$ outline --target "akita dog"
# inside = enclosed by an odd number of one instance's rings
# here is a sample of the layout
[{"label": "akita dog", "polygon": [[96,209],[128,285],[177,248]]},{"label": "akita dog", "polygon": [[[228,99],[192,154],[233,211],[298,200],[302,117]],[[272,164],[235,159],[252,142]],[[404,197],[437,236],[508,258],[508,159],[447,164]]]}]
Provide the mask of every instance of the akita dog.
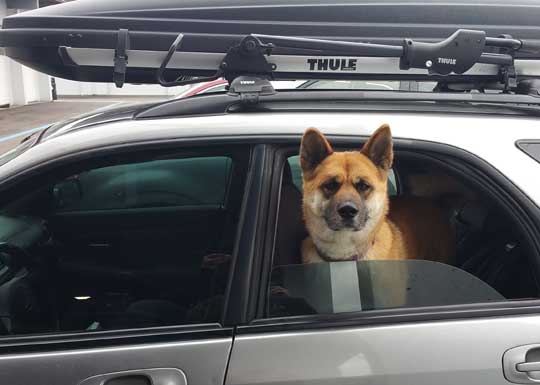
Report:
[{"label": "akita dog", "polygon": [[448,215],[433,200],[415,197],[401,197],[389,200],[387,189],[388,173],[393,161],[393,147],[391,131],[388,125],[382,125],[358,151],[335,152],[323,134],[314,128],[308,129],[303,136],[300,152],[300,159],[303,178],[303,215],[309,235],[302,243],[302,259],[304,263],[348,260],[423,259],[451,263],[454,238]]}]

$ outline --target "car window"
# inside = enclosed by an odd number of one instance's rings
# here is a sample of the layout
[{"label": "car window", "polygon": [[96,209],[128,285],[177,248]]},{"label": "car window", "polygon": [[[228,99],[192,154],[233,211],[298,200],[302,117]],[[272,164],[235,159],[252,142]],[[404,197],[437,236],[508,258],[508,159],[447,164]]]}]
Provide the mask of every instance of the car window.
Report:
[{"label": "car window", "polygon": [[232,164],[231,159],[226,157],[203,157],[199,158],[157,160],[148,162],[111,166],[90,170],[71,176],[54,186],[55,206],[58,212],[91,210],[134,209],[148,207],[175,206],[224,205]]},{"label": "car window", "polygon": [[[300,166],[300,159],[299,155],[295,155],[288,158],[288,163],[291,171],[292,177],[293,182],[299,191],[302,191],[302,174]],[[389,172],[388,185],[388,192],[390,196],[397,195],[398,187],[394,170],[390,168]]]},{"label": "car window", "polygon": [[[299,156],[288,157],[282,174],[275,240],[267,299],[267,316],[276,317],[413,307],[438,306],[538,298],[538,293],[532,260],[536,257],[522,241],[519,231],[504,212],[491,201],[492,197],[474,189],[457,178],[445,173],[441,166],[411,157],[400,158],[398,187],[395,173],[390,173],[388,178],[389,212],[379,223],[388,225],[392,234],[388,236],[372,231],[373,237],[368,245],[380,246],[365,260],[366,253],[357,247],[366,238],[360,238],[363,228],[332,228],[336,223],[348,221],[347,212],[341,213],[329,197],[312,190],[310,199],[303,196]],[[401,237],[412,256],[400,261],[400,251],[391,249],[393,240]],[[419,238],[410,235],[413,231],[418,231]],[[311,209],[305,210],[305,202],[311,205]],[[356,240],[352,241],[353,233],[358,231]],[[364,209],[359,205],[356,214]],[[380,250],[391,250],[383,255]],[[390,249],[383,249],[385,243]]]},{"label": "car window", "polygon": [[437,306],[498,301],[504,300],[503,296],[481,280],[464,271],[442,263],[421,260],[393,261],[382,260],[378,261],[352,261],[280,266],[273,270],[271,280],[272,284],[269,299],[269,315],[273,317],[280,316],[315,314],[328,314],[407,307]]},{"label": "car window", "polygon": [[65,178],[66,171],[37,176],[31,191],[21,191],[17,198],[0,208],[5,222],[16,225],[16,231],[5,231],[0,234],[0,241],[11,244],[13,267],[22,271],[0,281],[0,319],[6,328],[0,327],[0,334],[57,333],[80,331],[88,332],[161,326],[218,323],[222,320],[224,299],[240,215],[246,174],[249,161],[249,150],[239,146],[202,150],[190,149],[188,154],[168,154],[161,151],[122,155],[113,158],[87,160],[84,164],[64,166],[71,176]]}]

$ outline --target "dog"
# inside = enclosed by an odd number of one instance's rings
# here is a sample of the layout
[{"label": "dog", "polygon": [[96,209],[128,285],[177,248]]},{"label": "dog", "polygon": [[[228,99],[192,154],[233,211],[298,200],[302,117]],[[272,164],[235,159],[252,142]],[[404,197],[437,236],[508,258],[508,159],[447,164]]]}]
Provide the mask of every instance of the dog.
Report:
[{"label": "dog", "polygon": [[447,213],[434,201],[419,197],[401,197],[390,200],[387,191],[388,172],[392,166],[394,154],[391,131],[389,125],[381,125],[359,151],[335,152],[325,136],[315,128],[307,129],[301,141],[300,156],[303,184],[303,214],[308,236],[301,244],[302,263],[360,260],[393,260],[422,259],[451,263],[453,251],[453,233]]}]

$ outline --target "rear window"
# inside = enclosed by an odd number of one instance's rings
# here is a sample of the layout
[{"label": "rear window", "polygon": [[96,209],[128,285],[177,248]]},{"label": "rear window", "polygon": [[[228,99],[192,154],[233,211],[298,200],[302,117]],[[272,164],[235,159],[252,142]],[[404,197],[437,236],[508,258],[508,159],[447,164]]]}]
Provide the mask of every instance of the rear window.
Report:
[{"label": "rear window", "polygon": [[125,164],[93,169],[70,177],[55,185],[53,189],[56,211],[58,212],[166,207],[191,206],[224,206],[229,183],[232,166],[232,160],[227,157],[205,157],[157,160],[146,162]]}]

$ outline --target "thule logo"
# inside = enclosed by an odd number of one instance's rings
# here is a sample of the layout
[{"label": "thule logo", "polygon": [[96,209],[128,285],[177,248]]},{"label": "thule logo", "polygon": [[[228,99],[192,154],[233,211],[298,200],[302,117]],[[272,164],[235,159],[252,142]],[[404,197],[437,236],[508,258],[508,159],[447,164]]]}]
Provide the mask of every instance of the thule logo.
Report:
[{"label": "thule logo", "polygon": [[310,71],[356,71],[357,65],[357,59],[337,58],[308,58],[307,62]]},{"label": "thule logo", "polygon": [[445,58],[439,57],[438,59],[438,63],[441,64],[452,65],[456,65],[456,59],[454,58]]},{"label": "thule logo", "polygon": [[239,84],[244,85],[251,85],[255,84],[255,81],[251,80],[244,80],[239,82],[241,83]]}]

